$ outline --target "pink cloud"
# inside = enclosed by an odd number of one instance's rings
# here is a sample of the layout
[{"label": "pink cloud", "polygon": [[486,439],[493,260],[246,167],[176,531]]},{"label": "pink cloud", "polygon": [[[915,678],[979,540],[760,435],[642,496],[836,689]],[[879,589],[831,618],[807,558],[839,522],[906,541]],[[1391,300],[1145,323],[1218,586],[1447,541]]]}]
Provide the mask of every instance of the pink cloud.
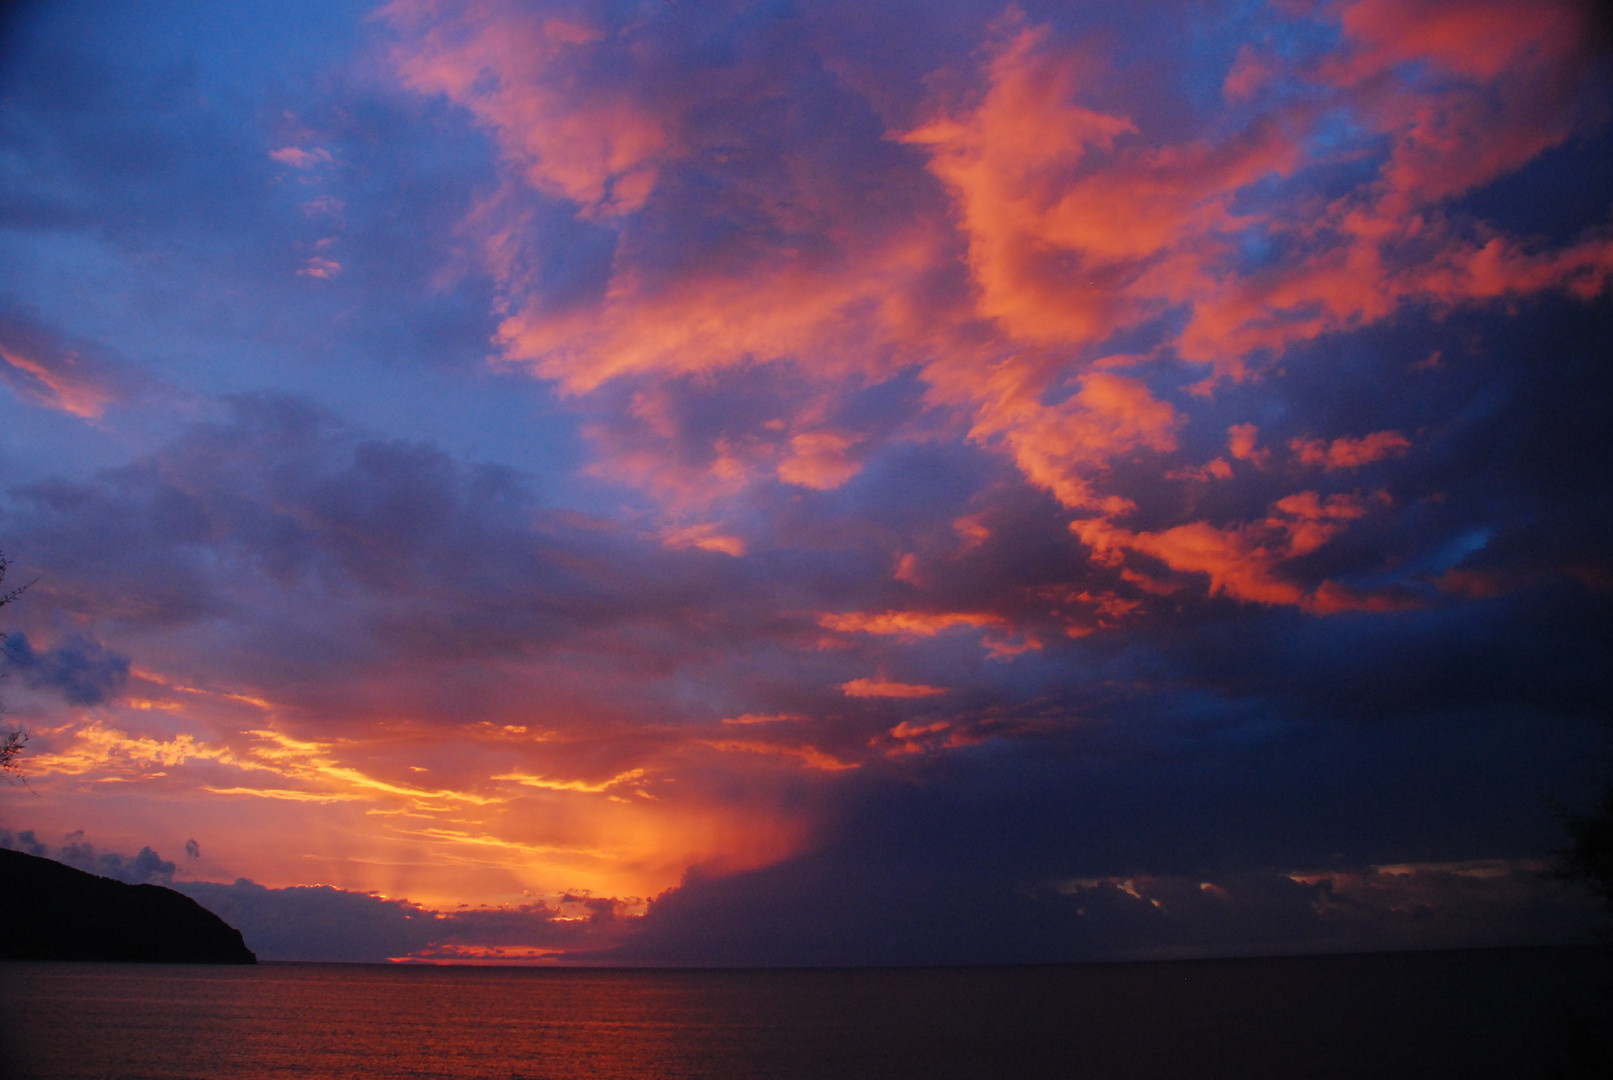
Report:
[{"label": "pink cloud", "polygon": [[100,419],[109,406],[126,400],[147,382],[140,373],[93,340],[69,338],[21,313],[0,312],[0,381],[25,400],[87,420]]},{"label": "pink cloud", "polygon": [[270,152],[269,156],[272,160],[300,169],[310,169],[321,164],[330,164],[335,160],[328,150],[317,147],[310,150],[306,150],[293,146],[288,146]]},{"label": "pink cloud", "polygon": [[309,259],[306,265],[295,272],[300,276],[307,276],[322,279],[332,279],[341,273],[343,267],[336,261],[316,256]]},{"label": "pink cloud", "polygon": [[110,388],[78,371],[78,356],[70,351],[50,360],[35,359],[21,351],[0,348],[0,357],[10,368],[7,381],[37,403],[87,419],[99,418],[115,396]]}]

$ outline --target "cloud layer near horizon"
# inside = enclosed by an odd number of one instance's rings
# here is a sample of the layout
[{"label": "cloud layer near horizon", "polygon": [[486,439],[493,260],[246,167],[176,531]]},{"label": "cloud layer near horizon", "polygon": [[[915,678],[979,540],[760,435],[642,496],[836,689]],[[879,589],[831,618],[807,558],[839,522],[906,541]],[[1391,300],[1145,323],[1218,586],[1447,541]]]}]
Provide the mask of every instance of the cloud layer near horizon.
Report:
[{"label": "cloud layer near horizon", "polygon": [[[1428,2],[1214,8],[1160,2],[1101,17],[1056,6],[393,2],[345,24],[346,55],[265,75],[203,40],[194,72],[92,38],[62,40],[96,76],[73,96],[46,95],[48,16],[21,39],[0,112],[28,170],[9,181],[3,243],[43,268],[0,289],[0,376],[30,447],[10,446],[0,539],[42,581],[18,609],[12,711],[30,728],[31,783],[52,805],[7,808],[43,832],[123,822],[116,844],[176,847],[178,822],[206,808],[211,878],[374,891],[446,910],[463,901],[554,913],[567,895],[606,897],[645,920],[619,958],[800,962],[809,940],[774,941],[793,905],[861,913],[822,929],[844,961],[1401,944],[1550,938],[1524,873],[1612,688],[1605,665],[1608,377],[1608,62],[1589,5]],[[911,947],[880,953],[881,913],[925,889],[955,898]],[[1467,911],[1439,933],[1345,919],[1337,936],[1310,923],[1352,896],[1371,910]],[[1154,929],[1074,930],[1110,900],[1183,915]],[[101,156],[110,129],[148,166],[134,183]],[[137,91],[120,113],[95,96],[116,70]],[[1214,916],[1240,890],[1276,906]]]}]

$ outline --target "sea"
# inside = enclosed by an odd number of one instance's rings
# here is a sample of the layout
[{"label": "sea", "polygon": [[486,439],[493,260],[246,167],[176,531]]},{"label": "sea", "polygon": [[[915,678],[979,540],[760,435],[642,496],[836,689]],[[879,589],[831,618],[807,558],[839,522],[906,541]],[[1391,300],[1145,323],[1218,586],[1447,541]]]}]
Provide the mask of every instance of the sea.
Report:
[{"label": "sea", "polygon": [[1585,1069],[1608,1008],[1613,951],[1585,948],[1535,948],[1391,954],[972,968],[734,970],[648,970],[265,963],[254,967],[12,962],[0,964],[0,1075],[18,1080],[257,1080],[284,1077],[558,1080],[833,1078],[1156,1080],[1371,1078],[1419,1080],[1607,1075]]}]

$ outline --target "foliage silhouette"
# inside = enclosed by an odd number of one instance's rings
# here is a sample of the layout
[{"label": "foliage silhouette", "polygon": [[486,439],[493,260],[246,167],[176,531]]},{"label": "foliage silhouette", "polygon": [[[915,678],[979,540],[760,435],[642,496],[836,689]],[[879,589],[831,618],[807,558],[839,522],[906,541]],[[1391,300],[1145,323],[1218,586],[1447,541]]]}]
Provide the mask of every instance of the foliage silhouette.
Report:
[{"label": "foliage silhouette", "polygon": [[[1556,810],[1567,844],[1558,851],[1552,874],[1560,880],[1586,888],[1609,914],[1613,914],[1613,759],[1604,760],[1596,801],[1589,809],[1573,810],[1559,805]],[[1565,1020],[1568,1038],[1565,1063],[1546,1072],[1550,1080],[1608,1080],[1613,1077],[1613,1054],[1608,1037],[1613,1030],[1613,987],[1603,986],[1600,999],[1591,1010],[1576,1011]],[[1609,726],[1613,731],[1613,716],[1609,716]]]},{"label": "foliage silhouette", "polygon": [[[21,778],[19,759],[27,739],[27,733],[19,728],[0,735],[0,772],[10,777]],[[15,602],[34,582],[29,582],[22,586],[0,594],[0,607]],[[0,550],[0,585],[3,585],[6,573],[11,565],[4,552]],[[5,634],[0,631],[0,642],[4,642]]]}]

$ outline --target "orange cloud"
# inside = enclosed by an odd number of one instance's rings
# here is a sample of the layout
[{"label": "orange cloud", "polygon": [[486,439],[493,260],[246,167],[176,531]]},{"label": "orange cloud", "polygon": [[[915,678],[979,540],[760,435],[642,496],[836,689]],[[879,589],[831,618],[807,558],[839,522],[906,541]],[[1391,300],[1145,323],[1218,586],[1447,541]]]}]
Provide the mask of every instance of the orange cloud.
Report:
[{"label": "orange cloud", "polygon": [[725,554],[736,558],[745,555],[747,547],[743,539],[718,532],[721,526],[712,522],[677,528],[672,528],[662,532],[661,537],[664,546],[674,549],[697,548],[703,550]]},{"label": "orange cloud", "polygon": [[883,378],[898,369],[897,360],[929,337],[910,298],[938,254],[935,241],[921,222],[819,259],[768,258],[729,277],[710,267],[691,267],[675,280],[653,279],[627,266],[615,277],[600,307],[556,313],[533,301],[499,324],[498,339],[506,359],[528,364],[537,375],[556,380],[568,394],[588,393],[610,380],[635,375],[672,376],[720,371],[751,362],[810,356],[814,377],[831,380],[855,372]]},{"label": "orange cloud", "polygon": [[[902,611],[889,611],[882,613],[826,613],[819,616],[819,626],[840,633],[861,633],[892,636],[908,641],[932,636],[958,626],[993,628],[997,633],[986,635],[982,641],[991,659],[1006,660],[1043,648],[1041,641],[1032,634],[1022,634],[1016,639],[1009,635],[1009,620],[997,615],[980,612],[949,612],[933,613]],[[893,694],[875,695],[870,693],[852,696],[904,696]],[[858,684],[866,684],[868,680],[857,680]]]},{"label": "orange cloud", "polygon": [[1334,79],[1364,78],[1401,63],[1431,63],[1451,73],[1483,80],[1493,79],[1518,66],[1549,62],[1578,47],[1589,27],[1582,5],[1548,0],[1523,8],[1503,0],[1358,0],[1342,10],[1341,23],[1355,52],[1331,74]]},{"label": "orange cloud", "polygon": [[1304,464],[1321,465],[1329,471],[1356,467],[1403,454],[1410,448],[1410,442],[1396,431],[1379,431],[1360,438],[1342,437],[1332,441],[1295,439],[1290,442],[1290,447]]},{"label": "orange cloud", "polygon": [[[822,492],[845,485],[894,433],[844,423],[844,405],[855,391],[909,370],[925,383],[924,405],[1011,459],[1025,478],[1088,517],[1071,527],[1104,559],[1133,551],[1210,579],[1212,590],[1258,602],[1339,606],[1341,593],[1312,594],[1282,579],[1275,564],[1323,545],[1349,518],[1274,510],[1268,519],[1130,530],[1116,523],[1136,502],[1110,487],[1116,462],[1172,453],[1185,421],[1165,391],[1118,368],[1171,357],[1207,367],[1196,392],[1271,371],[1289,346],[1379,322],[1413,303],[1436,311],[1550,290],[1597,297],[1613,271],[1613,238],[1595,235],[1545,251],[1446,215],[1449,199],[1508,172],[1571,135],[1580,115],[1570,106],[1585,69],[1577,6],[1547,1],[1520,15],[1499,0],[1348,0],[1318,13],[1343,44],[1327,57],[1291,57],[1252,45],[1240,51],[1223,85],[1227,100],[1254,104],[1166,132],[1114,103],[1107,64],[1088,43],[1064,41],[1014,8],[994,25],[976,70],[954,73],[961,92],[938,95],[885,137],[908,154],[855,193],[803,153],[761,193],[751,177],[726,171],[730,147],[704,144],[692,110],[729,117],[733,145],[747,147],[757,88],[713,73],[695,88],[670,79],[652,95],[622,58],[652,39],[656,20],[621,25],[512,6],[395,0],[383,14],[400,35],[393,62],[404,84],[462,105],[496,140],[507,166],[506,183],[465,221],[500,289],[500,358],[553,382],[561,394],[612,418],[585,427],[602,456],[595,471],[643,487],[681,514],[708,516],[719,501],[771,481]],[[565,303],[545,295],[530,270],[533,224],[518,189],[570,201],[578,215],[615,234],[615,250],[598,294]],[[703,431],[677,409],[671,387],[736,378],[764,367],[798,378],[762,431]],[[735,197],[727,238],[655,247],[661,226],[691,212],[690,175]],[[1289,444],[1301,461],[1339,471],[1406,452],[1411,444],[1397,431]],[[715,525],[668,530],[662,542],[740,555],[744,544]],[[1323,196],[1304,176],[1348,158],[1376,171],[1368,180]],[[1229,460],[1269,466],[1253,422],[1228,428]],[[1108,355],[1114,334],[1163,326],[1147,357]],[[1181,480],[1230,479],[1233,466],[1221,458],[1160,473]],[[937,195],[903,202],[904,213],[870,212],[892,191],[924,193],[922,168]],[[922,585],[926,553],[907,552],[896,565],[897,580]],[[1330,127],[1343,115],[1360,135],[1342,150]],[[1244,259],[1250,237],[1269,255]],[[984,536],[960,530],[966,549]]]},{"label": "orange cloud", "polygon": [[1270,450],[1255,449],[1259,429],[1252,423],[1237,424],[1228,429],[1228,450],[1234,459],[1248,461],[1260,468],[1264,468],[1270,456]]},{"label": "orange cloud", "polygon": [[625,771],[601,781],[563,780],[516,771],[495,775],[489,778],[494,781],[509,781],[525,786],[557,791],[568,791],[584,793],[600,793],[617,786],[640,780],[645,776],[645,769],[638,768]]},{"label": "orange cloud", "polygon": [[1208,574],[1211,593],[1272,605],[1322,605],[1316,609],[1341,610],[1345,593],[1335,585],[1321,602],[1275,572],[1281,561],[1319,549],[1349,522],[1368,513],[1364,502],[1352,496],[1336,495],[1324,500],[1308,490],[1278,501],[1264,520],[1219,529],[1201,520],[1157,532],[1134,532],[1114,526],[1105,518],[1077,519],[1069,529],[1092,550],[1094,561],[1113,560],[1132,550],[1159,560],[1175,571]]},{"label": "orange cloud", "polygon": [[926,724],[917,723],[910,721],[904,721],[891,729],[889,733],[892,737],[899,739],[910,739],[947,730],[952,726],[948,721],[939,721]]},{"label": "orange cloud", "polygon": [[[609,34],[583,20],[563,18],[509,4],[442,4],[419,0],[393,0],[379,15],[409,37],[407,45],[394,50],[394,64],[404,84],[425,94],[439,94],[464,107],[495,134],[501,148],[532,188],[575,201],[586,213],[605,217],[640,209],[655,186],[660,162],[676,150],[666,124],[648,107],[621,90],[604,90],[586,76],[611,42]],[[589,91],[579,95],[576,88],[589,82]]]},{"label": "orange cloud", "polygon": [[[1136,130],[1130,120],[1074,105],[1075,92],[1092,77],[1091,65],[1047,49],[1047,29],[1023,27],[1022,20],[1010,16],[1007,37],[996,45],[985,70],[989,89],[978,106],[966,115],[940,118],[899,136],[902,142],[924,148],[930,156],[930,169],[958,195],[962,228],[969,239],[969,265],[981,291],[980,314],[997,320],[1017,336],[1036,341],[1097,340],[1116,322],[1115,300],[1109,288],[1050,288],[1040,270],[1060,248],[1052,239],[1055,221],[1070,228],[1063,199],[1078,196],[1059,181],[1092,153],[1110,150],[1118,137]],[[1112,208],[1106,208],[1099,235],[1113,253],[1136,247],[1114,223]]]},{"label": "orange cloud", "polygon": [[1101,508],[1110,513],[1124,512],[1132,503],[1120,496],[1100,496],[1091,485],[1115,457],[1143,450],[1164,452],[1176,449],[1174,430],[1179,420],[1171,404],[1157,400],[1143,382],[1106,372],[1091,372],[1079,378],[1079,391],[1057,406],[1046,406],[1029,397],[1005,398],[984,410],[971,435],[982,441],[998,436],[1011,447],[1016,461],[1027,478],[1050,491],[1065,505],[1072,508]]},{"label": "orange cloud", "polygon": [[[1250,50],[1241,55],[1228,90],[1245,97],[1276,76],[1313,85],[1378,128],[1392,144],[1383,183],[1351,192],[1316,212],[1281,206],[1233,213],[1233,195],[1256,179],[1289,176],[1303,163],[1300,136],[1322,116],[1312,104],[1281,104],[1219,137],[1158,145],[1127,117],[1093,111],[1078,104],[1099,70],[1079,49],[1057,48],[1049,31],[1010,17],[983,71],[989,89],[973,110],[933,121],[901,137],[931,154],[930,167],[955,195],[984,314],[1017,340],[1086,345],[1174,306],[1187,305],[1193,314],[1175,344],[1182,357],[1211,364],[1217,377],[1243,378],[1249,354],[1380,319],[1410,300],[1458,303],[1559,286],[1591,296],[1604,289],[1613,248],[1597,239],[1556,254],[1531,256],[1504,238],[1473,244],[1429,213],[1435,202],[1509,171],[1572,133],[1572,43],[1580,29],[1574,4],[1542,4],[1509,33],[1511,6],[1494,2],[1394,4],[1375,0],[1341,7],[1349,59],[1310,71]],[[1231,234],[1257,224],[1292,238],[1299,257],[1279,268],[1249,272],[1236,269]],[[1391,94],[1368,79],[1398,64],[1421,60],[1448,66],[1473,82],[1399,81]],[[1402,262],[1412,237],[1425,258]]]},{"label": "orange cloud", "polygon": [[952,524],[953,529],[962,542],[962,550],[969,551],[982,546],[991,536],[991,530],[984,523],[979,515],[969,515],[954,520]]},{"label": "orange cloud", "polygon": [[1205,522],[1195,522],[1154,533],[1135,533],[1109,525],[1105,518],[1072,521],[1071,530],[1096,553],[1131,550],[1152,556],[1176,571],[1208,574],[1211,594],[1224,593],[1235,598],[1270,604],[1298,605],[1304,594],[1299,587],[1274,577],[1272,566],[1286,555],[1286,546],[1261,525],[1218,529]]},{"label": "orange cloud", "polygon": [[804,721],[805,717],[793,714],[757,714],[747,713],[736,717],[724,718],[721,723],[732,725],[749,725]]},{"label": "orange cloud", "polygon": [[998,616],[984,613],[950,612],[946,613],[933,613],[898,611],[889,611],[879,614],[858,612],[841,614],[825,613],[818,617],[819,625],[836,632],[902,636],[911,638],[932,636],[956,626],[980,627],[998,625],[1004,621]]},{"label": "orange cloud", "polygon": [[840,688],[848,697],[871,698],[892,698],[899,699],[928,697],[947,693],[946,689],[920,684],[908,684],[892,681],[881,677],[877,679],[858,679],[842,684]]},{"label": "orange cloud", "polygon": [[1328,615],[1349,612],[1384,612],[1414,609],[1423,606],[1422,600],[1412,595],[1393,590],[1357,591],[1331,581],[1323,581],[1307,599],[1303,605],[1308,612],[1320,615]]},{"label": "orange cloud", "polygon": [[1171,471],[1165,474],[1168,479],[1196,481],[1223,480],[1230,479],[1233,474],[1232,468],[1226,460],[1218,457],[1201,466]]},{"label": "orange cloud", "polygon": [[812,746],[795,747],[756,741],[718,740],[705,741],[700,744],[722,752],[735,752],[759,754],[795,759],[807,768],[822,771],[835,772],[859,768],[859,763],[843,761]]},{"label": "orange cloud", "polygon": [[839,486],[856,474],[860,466],[848,456],[848,452],[855,444],[856,440],[832,431],[814,431],[796,435],[791,439],[789,456],[779,464],[777,472],[780,479],[792,484],[820,490],[830,490]]}]

